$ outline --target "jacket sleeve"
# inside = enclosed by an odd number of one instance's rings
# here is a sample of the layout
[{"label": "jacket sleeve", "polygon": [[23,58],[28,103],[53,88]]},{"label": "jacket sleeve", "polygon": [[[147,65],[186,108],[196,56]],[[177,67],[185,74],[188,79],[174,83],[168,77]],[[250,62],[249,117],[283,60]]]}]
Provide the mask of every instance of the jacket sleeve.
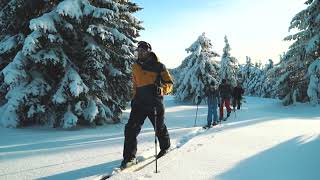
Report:
[{"label": "jacket sleeve", "polygon": [[171,76],[166,68],[161,72],[161,77],[163,81],[162,84],[162,91],[161,95],[166,95],[170,94],[173,90],[173,81]]},{"label": "jacket sleeve", "polygon": [[136,91],[137,86],[135,77],[136,69],[134,65],[132,67],[132,99],[135,97]]}]

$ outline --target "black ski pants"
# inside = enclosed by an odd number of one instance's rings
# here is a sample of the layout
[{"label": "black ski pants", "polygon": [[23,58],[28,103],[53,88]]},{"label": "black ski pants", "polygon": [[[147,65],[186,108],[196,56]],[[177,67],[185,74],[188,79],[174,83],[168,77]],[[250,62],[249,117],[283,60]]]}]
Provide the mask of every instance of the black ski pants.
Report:
[{"label": "black ski pants", "polygon": [[[123,156],[124,160],[129,160],[135,157],[137,150],[137,137],[139,134],[141,130],[143,124],[146,118],[148,117],[154,128],[155,124],[155,121],[154,108],[146,107],[135,105],[132,108],[129,119],[126,125],[125,124],[125,129],[124,133],[125,137],[124,143]],[[162,103],[162,105],[158,105],[156,109],[157,111],[156,125],[157,129],[156,130],[157,134],[156,135],[158,139],[161,151],[169,148],[170,146],[170,139],[168,131],[166,126],[164,123],[164,107]]]}]

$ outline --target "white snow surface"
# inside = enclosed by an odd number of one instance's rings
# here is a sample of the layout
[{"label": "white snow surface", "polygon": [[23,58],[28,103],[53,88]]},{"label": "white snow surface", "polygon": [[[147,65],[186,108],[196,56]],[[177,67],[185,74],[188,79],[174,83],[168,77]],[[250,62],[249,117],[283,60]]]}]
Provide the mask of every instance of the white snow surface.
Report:
[{"label": "white snow surface", "polygon": [[[166,112],[166,124],[169,130],[172,147],[179,147],[157,161],[159,173],[154,173],[156,165],[152,164],[137,172],[129,172],[116,174],[109,179],[188,179],[192,180],[203,179],[232,180],[261,180],[282,179],[299,180],[303,179],[314,180],[320,179],[319,166],[320,158],[319,154],[320,144],[320,117],[319,106],[314,107],[310,104],[296,104],[292,106],[282,106],[280,101],[276,100],[251,97],[246,97],[246,102],[241,109],[231,114],[228,120],[217,126],[206,131],[201,126],[206,124],[207,106],[203,104],[199,105],[197,123],[198,127],[194,127],[195,116],[197,107],[189,104],[176,104],[171,95],[165,98]],[[124,123],[93,128],[79,128],[71,130],[56,129],[41,127],[31,127],[20,129],[0,128],[0,179],[96,179],[103,174],[110,174],[120,163],[122,158],[123,138],[124,125],[128,118],[131,109],[127,109],[122,118]],[[150,122],[146,120],[138,139],[138,149],[137,156],[147,157],[154,153],[154,132]]]}]

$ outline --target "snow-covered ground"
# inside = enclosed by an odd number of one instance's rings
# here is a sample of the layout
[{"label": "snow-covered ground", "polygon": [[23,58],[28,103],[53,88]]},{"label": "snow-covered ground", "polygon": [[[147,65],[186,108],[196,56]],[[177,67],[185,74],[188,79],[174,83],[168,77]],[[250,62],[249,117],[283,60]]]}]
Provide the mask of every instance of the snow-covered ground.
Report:
[{"label": "snow-covered ground", "polygon": [[[163,158],[159,159],[158,164],[159,173],[154,173],[155,168],[153,164],[135,173],[122,173],[115,175],[110,179],[208,179],[231,180],[273,180],[278,179],[289,180],[320,180],[319,168],[320,164],[320,115],[319,106],[313,107],[308,104],[299,104],[287,107],[282,106],[278,100],[247,97],[242,109],[231,114],[229,120],[205,132],[201,127],[193,127],[196,113],[196,106],[185,104],[176,104],[170,96],[165,99],[166,109],[166,122],[171,137],[172,147],[178,147]],[[93,128],[83,128],[69,131],[60,129],[40,128],[10,129],[0,128],[0,179],[94,179],[103,174],[112,172],[113,168],[119,166],[122,157],[123,135],[124,124],[119,124]],[[150,122],[147,119],[139,136],[138,152],[137,156],[146,156],[154,153],[154,133]],[[206,124],[207,109],[205,103],[199,106],[197,125],[201,126]],[[126,110],[122,120],[127,121],[130,110]]]}]

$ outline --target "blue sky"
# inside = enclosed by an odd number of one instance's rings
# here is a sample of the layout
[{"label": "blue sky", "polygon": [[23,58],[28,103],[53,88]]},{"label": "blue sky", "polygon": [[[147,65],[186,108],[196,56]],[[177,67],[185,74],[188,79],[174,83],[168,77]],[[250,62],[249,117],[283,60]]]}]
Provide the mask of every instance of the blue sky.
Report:
[{"label": "blue sky", "polygon": [[221,54],[224,46],[224,36],[227,35],[232,49],[230,54],[237,58],[240,63],[245,63],[245,56],[249,56],[255,61],[260,61],[264,64],[270,58],[277,62],[279,61],[279,55],[286,51],[291,42],[284,42],[283,38],[293,32],[288,32],[291,19],[299,12],[306,7],[304,4],[305,0],[163,0],[159,1],[151,0],[132,0],[144,9],[134,15],[143,22],[142,26],[146,29],[140,32],[141,36],[137,39],[148,41],[152,46],[154,51],[168,68],[173,68],[179,66],[185,57],[188,55],[185,50],[204,32],[212,40],[213,50]]}]

